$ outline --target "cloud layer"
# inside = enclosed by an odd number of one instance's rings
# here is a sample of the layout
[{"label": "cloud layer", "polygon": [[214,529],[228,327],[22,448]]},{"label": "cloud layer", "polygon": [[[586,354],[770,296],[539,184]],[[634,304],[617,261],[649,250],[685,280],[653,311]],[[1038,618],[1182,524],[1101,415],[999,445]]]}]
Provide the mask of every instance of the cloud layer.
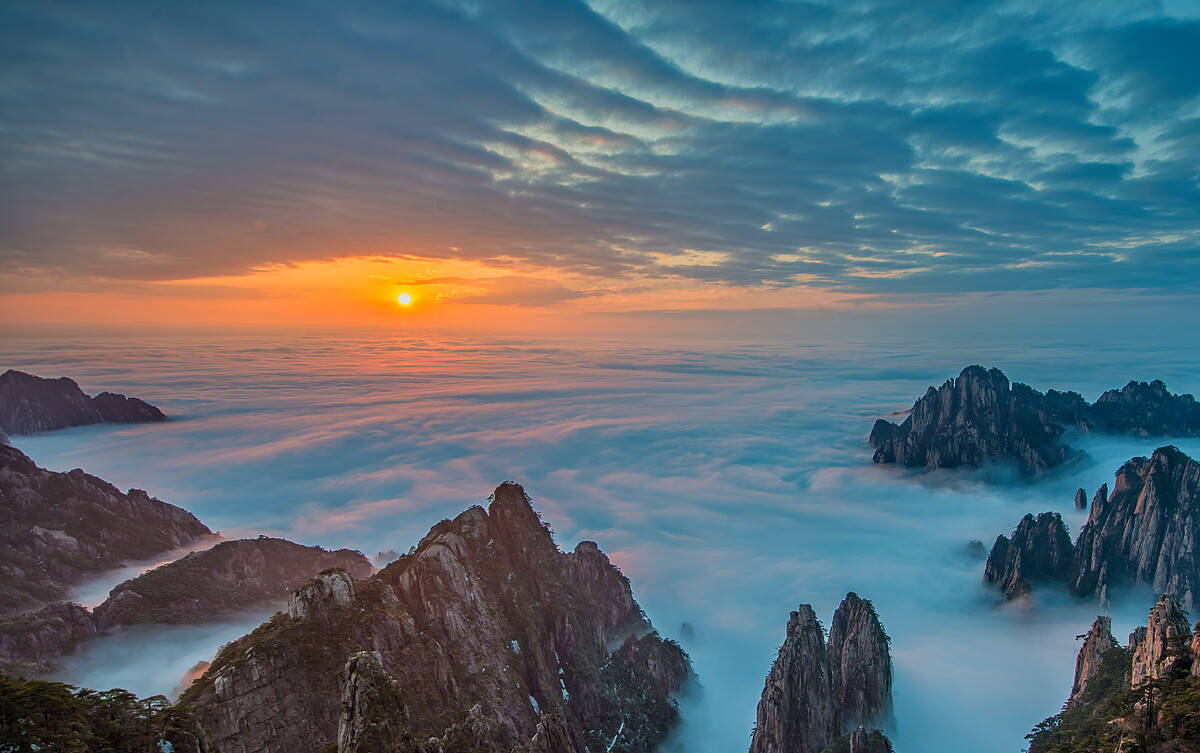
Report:
[{"label": "cloud layer", "polygon": [[[893,639],[897,669],[898,749],[951,753],[971,739],[980,753],[1016,750],[1032,725],[1059,708],[1071,685],[1076,640],[1095,616],[1095,604],[1067,603],[1039,592],[1033,613],[997,609],[980,587],[983,562],[966,558],[966,542],[1009,532],[1024,513],[1057,509],[1076,531],[1083,517],[1072,508],[1075,488],[1095,489],[1128,457],[1153,451],[1155,439],[1089,440],[1095,464],[1030,486],[996,487],[968,474],[923,481],[904,471],[871,465],[865,436],[874,418],[908,406],[915,397],[972,361],[995,365],[1037,387],[1075,387],[1090,399],[1130,378],[1163,378],[1173,390],[1198,392],[1199,348],[1177,346],[1174,333],[1151,327],[1136,337],[1110,337],[1105,348],[1023,337],[950,339],[940,329],[927,337],[800,339],[795,333],[763,344],[705,342],[708,332],[655,347],[581,339],[503,343],[483,339],[323,337],[5,339],[2,364],[50,376],[69,373],[88,391],[118,390],[159,403],[173,419],[165,424],[86,427],[17,439],[37,462],[58,471],[80,466],[123,487],[136,486],[189,509],[227,538],[269,533],[311,544],[404,552],[436,522],[480,501],[505,478],[523,481],[563,547],[594,539],[630,577],[641,605],[664,634],[678,638],[684,620],[696,627],[686,643],[705,689],[684,708],[686,753],[725,753],[745,748],[764,676],[783,637],[788,611],[810,602],[826,620],[848,589],[874,599]],[[126,640],[99,643],[71,669],[67,679],[97,685],[137,682],[140,691],[171,691],[180,674],[247,627],[233,624],[213,630],[135,635],[149,662],[163,662],[169,677],[131,661]],[[1113,605],[1117,634],[1143,620],[1153,598],[1136,594]],[[1200,454],[1194,440],[1180,446]]]},{"label": "cloud layer", "polygon": [[528,294],[545,306],[609,284],[638,286],[652,279],[752,287],[818,286],[873,293],[1057,288],[1193,288],[1200,228],[1199,21],[1149,2],[1071,6],[1010,1],[957,3],[744,3],[413,0],[405,3],[195,4],[8,4],[0,13],[0,255],[7,290],[39,285],[226,276],[273,264],[379,253],[485,261],[573,274],[573,289],[545,286]]}]

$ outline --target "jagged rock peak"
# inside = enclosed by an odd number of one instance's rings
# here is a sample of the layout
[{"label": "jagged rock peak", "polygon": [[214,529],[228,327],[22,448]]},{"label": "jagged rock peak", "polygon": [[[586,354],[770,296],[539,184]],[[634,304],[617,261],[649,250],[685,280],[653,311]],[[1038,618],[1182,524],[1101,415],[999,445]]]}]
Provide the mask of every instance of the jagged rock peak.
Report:
[{"label": "jagged rock peak", "polygon": [[335,609],[349,606],[354,603],[355,595],[354,579],[345,570],[331,569],[319,574],[290,594],[288,605],[288,613],[291,618],[297,620],[305,620],[320,616],[327,616]]},{"label": "jagged rock peak", "polygon": [[1190,647],[1192,635],[1186,615],[1176,600],[1168,594],[1163,594],[1150,612],[1144,637],[1133,650],[1131,674],[1131,687],[1136,687],[1146,680],[1164,677],[1169,671],[1174,662],[1180,659],[1178,649],[1183,645]]},{"label": "jagged rock peak", "polygon": [[828,649],[843,727],[893,727],[892,704],[893,669],[890,653],[890,641],[871,602],[851,592],[845,598],[834,613],[829,632]]},{"label": "jagged rock peak", "polygon": [[[251,750],[306,750],[335,737],[341,727],[347,661],[361,650],[378,651],[382,670],[395,682],[404,710],[394,717],[402,733],[415,737],[413,753],[526,750],[541,728],[546,740],[556,740],[553,717],[558,712],[579,745],[571,753],[586,749],[628,753],[655,749],[679,718],[674,696],[690,674],[690,662],[677,644],[661,639],[640,613],[626,581],[596,547],[585,544],[569,555],[559,552],[519,484],[503,484],[494,493],[487,510],[477,506],[435,525],[414,549],[368,578],[353,582],[353,590],[318,620],[306,599],[221,650],[209,670],[182,697],[208,727],[217,746]],[[638,615],[637,625],[613,625],[624,614]]]},{"label": "jagged rock peak", "polygon": [[892,463],[929,469],[963,467],[977,468],[989,463],[1010,462],[1026,475],[1038,475],[1078,455],[1058,441],[1066,426],[1078,426],[1085,422],[1086,401],[1076,393],[1041,393],[1023,384],[1011,384],[1002,371],[969,365],[956,379],[947,381],[938,389],[931,388],[915,402],[909,416],[898,426],[881,419],[874,424],[869,440],[875,447],[874,461],[878,463]]},{"label": "jagged rock peak", "polygon": [[506,481],[496,488],[490,498],[488,513],[491,534],[494,538],[504,540],[529,559],[531,563],[541,558],[558,554],[549,529],[532,506],[530,499],[521,485],[512,481]]},{"label": "jagged rock peak", "polygon": [[1085,490],[1083,488],[1079,488],[1075,494],[1074,503],[1075,509],[1079,510],[1083,510],[1087,509],[1087,498]]},{"label": "jagged rock peak", "polygon": [[840,732],[834,701],[836,694],[822,626],[810,605],[801,605],[789,617],[785,641],[769,674],[757,710],[756,724],[749,753],[818,753]]},{"label": "jagged rock peak", "polygon": [[1156,449],[1150,458],[1134,458],[1117,470],[1112,492],[1092,506],[1087,523],[1080,529],[1071,577],[1071,588],[1074,593],[1084,596],[1135,583],[1147,583],[1158,592],[1172,594],[1186,609],[1196,606],[1200,597],[1200,543],[1196,540],[1200,526],[1200,464],[1172,445]]},{"label": "jagged rock peak", "polygon": [[1110,650],[1118,645],[1111,633],[1111,618],[1101,615],[1095,621],[1086,635],[1077,656],[1074,682],[1067,704],[1072,706],[1082,697],[1090,680],[1099,672],[1104,655]]},{"label": "jagged rock peak", "polygon": [[137,398],[130,398],[117,393],[103,392],[92,398],[85,394],[73,380],[65,377],[49,379],[14,370],[9,370],[0,375],[0,430],[13,434],[30,434],[36,432],[104,422],[131,423],[163,421],[167,418],[158,408]]},{"label": "jagged rock peak", "polygon": [[751,753],[818,753],[831,745],[849,744],[849,738],[843,737],[849,728],[864,724],[892,726],[892,668],[888,638],[871,603],[851,591],[836,610],[826,643],[823,629],[810,605],[802,605],[790,615],[785,640],[767,679],[757,712],[756,725],[750,749]]},{"label": "jagged rock peak", "polygon": [[1021,383],[1010,383],[1000,370],[970,366],[935,390],[932,386],[914,404],[909,416],[898,426],[880,418],[873,426],[868,440],[875,448],[874,461],[929,469],[960,467],[977,468],[990,463],[1009,462],[1025,475],[1038,476],[1083,454],[1063,444],[1062,437],[1067,428],[1123,434],[1174,436],[1200,436],[1200,407],[1190,395],[1172,396],[1161,382],[1130,382],[1122,391],[1108,390],[1095,404],[1088,404],[1078,393],[1049,390],[1044,394]]},{"label": "jagged rock peak", "polygon": [[1032,582],[1066,582],[1071,572],[1073,549],[1066,527],[1058,513],[1044,512],[1035,519],[1032,514],[1024,515],[1010,539],[1001,534],[997,537],[985,566],[984,582],[1003,589],[1006,599],[1012,600],[1029,595]]},{"label": "jagged rock peak", "polygon": [[1108,487],[1107,483],[1102,483],[1100,487],[1097,490],[1092,501],[1092,507],[1100,506],[1102,507],[1107,504],[1108,496]]}]

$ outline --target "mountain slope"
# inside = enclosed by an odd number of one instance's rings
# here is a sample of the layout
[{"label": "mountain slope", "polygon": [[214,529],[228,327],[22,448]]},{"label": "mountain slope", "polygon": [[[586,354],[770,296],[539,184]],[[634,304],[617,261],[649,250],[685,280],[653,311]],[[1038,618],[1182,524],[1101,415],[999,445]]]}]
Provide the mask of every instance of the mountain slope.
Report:
[{"label": "mountain slope", "polygon": [[[679,717],[671,696],[690,675],[690,662],[676,644],[659,638],[633,599],[628,582],[592,542],[583,542],[569,555],[559,551],[519,485],[507,482],[496,489],[488,509],[476,507],[435,526],[414,551],[361,582],[338,570],[323,574],[292,594],[288,610],[223,649],[206,672],[180,699],[197,713],[222,751],[311,751],[342,736],[342,750],[365,750],[353,730],[366,734],[386,723],[397,740],[473,734],[499,750],[544,745],[547,738],[574,740],[575,750],[651,751]],[[374,699],[361,707],[366,717],[344,718],[343,697]],[[359,653],[378,654],[378,668],[372,660],[351,661]]]}]

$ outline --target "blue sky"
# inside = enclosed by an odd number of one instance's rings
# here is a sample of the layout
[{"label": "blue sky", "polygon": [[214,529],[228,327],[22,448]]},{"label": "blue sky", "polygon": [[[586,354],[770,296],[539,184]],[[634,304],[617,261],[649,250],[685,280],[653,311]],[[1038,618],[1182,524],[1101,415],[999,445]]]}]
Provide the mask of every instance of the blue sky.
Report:
[{"label": "blue sky", "polygon": [[667,287],[766,290],[798,288],[882,297],[1071,288],[1189,293],[1200,277],[1200,3],[856,2],[430,2],[398,3],[5,3],[0,11],[0,292],[135,288],[162,280],[229,278],[276,266],[367,255],[440,263],[484,263],[503,270],[466,298],[551,306],[618,288],[630,294]]}]

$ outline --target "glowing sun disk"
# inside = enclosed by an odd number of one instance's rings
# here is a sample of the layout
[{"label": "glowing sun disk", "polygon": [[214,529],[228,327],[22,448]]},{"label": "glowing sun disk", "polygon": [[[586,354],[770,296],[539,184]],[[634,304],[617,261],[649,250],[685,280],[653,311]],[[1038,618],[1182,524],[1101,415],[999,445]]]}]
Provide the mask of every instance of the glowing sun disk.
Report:
[{"label": "glowing sun disk", "polygon": [[401,305],[406,306],[412,304],[412,296],[408,293],[400,293],[397,297],[397,302]]}]

